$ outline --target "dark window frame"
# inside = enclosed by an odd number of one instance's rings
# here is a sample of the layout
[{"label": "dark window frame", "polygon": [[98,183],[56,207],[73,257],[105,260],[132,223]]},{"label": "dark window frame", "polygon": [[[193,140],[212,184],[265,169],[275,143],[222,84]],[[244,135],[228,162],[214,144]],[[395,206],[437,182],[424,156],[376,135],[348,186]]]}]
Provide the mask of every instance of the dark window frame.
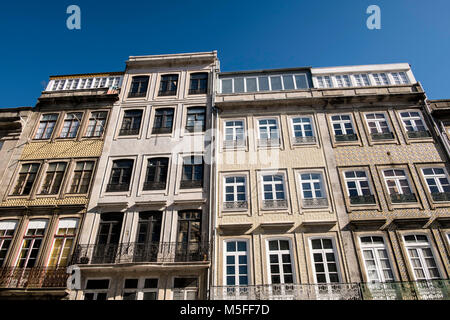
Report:
[{"label": "dark window frame", "polygon": [[128,95],[128,98],[145,97],[147,93],[148,89],[149,80],[150,76],[134,76],[131,83],[130,88]]}]

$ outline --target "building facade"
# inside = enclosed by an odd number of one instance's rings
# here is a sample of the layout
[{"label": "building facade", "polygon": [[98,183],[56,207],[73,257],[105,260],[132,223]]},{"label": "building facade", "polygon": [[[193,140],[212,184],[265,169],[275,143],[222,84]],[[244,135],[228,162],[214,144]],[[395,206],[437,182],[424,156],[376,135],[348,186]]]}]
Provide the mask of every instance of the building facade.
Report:
[{"label": "building facade", "polygon": [[71,292],[71,299],[102,300],[205,299],[210,263],[209,214],[210,166],[210,136],[213,78],[218,67],[217,52],[130,57],[127,63],[119,104],[113,109],[97,174],[94,180],[92,195],[73,262],[80,269],[81,287]]},{"label": "building facade", "polygon": [[28,112],[28,120],[23,128],[20,147],[11,158],[7,172],[3,175],[0,208],[0,245],[1,251],[0,292],[1,298],[17,298],[60,299],[66,297],[67,277],[66,269],[69,264],[88,203],[92,179],[103,148],[104,132],[113,103],[118,99],[118,91],[122,78],[122,73],[116,73],[72,75],[51,77],[48,85],[39,98],[36,106]]}]

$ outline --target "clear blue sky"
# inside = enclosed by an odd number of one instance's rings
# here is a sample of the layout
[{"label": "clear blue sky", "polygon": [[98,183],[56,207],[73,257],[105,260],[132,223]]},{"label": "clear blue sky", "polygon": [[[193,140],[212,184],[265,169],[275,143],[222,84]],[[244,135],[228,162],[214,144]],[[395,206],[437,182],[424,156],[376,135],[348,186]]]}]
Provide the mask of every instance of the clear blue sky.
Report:
[{"label": "clear blue sky", "polygon": [[[282,0],[272,1],[222,0],[122,1],[86,0],[56,1],[2,1],[0,9],[0,61],[1,71],[0,84],[1,88],[0,107],[34,106],[50,75],[124,70],[128,56],[218,50],[222,71],[309,66],[315,67],[403,62],[409,62],[417,79],[421,82],[431,99],[450,98],[449,86],[450,56],[450,0],[340,0],[326,1]],[[381,7],[382,30],[369,30],[366,26],[366,8],[373,3]],[[67,30],[66,25],[66,7],[76,3],[81,9],[81,30]]]}]

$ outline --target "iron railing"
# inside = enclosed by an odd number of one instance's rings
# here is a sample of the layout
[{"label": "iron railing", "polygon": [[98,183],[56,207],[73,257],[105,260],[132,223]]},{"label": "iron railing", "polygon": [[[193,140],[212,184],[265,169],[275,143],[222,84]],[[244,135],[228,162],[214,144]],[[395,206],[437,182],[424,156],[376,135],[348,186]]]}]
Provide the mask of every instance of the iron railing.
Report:
[{"label": "iron railing", "polygon": [[263,200],[262,203],[263,208],[268,209],[286,208],[288,207],[287,200]]},{"label": "iron railing", "polygon": [[358,139],[357,135],[355,134],[346,134],[344,135],[335,135],[335,141],[338,142],[353,141],[357,141]]},{"label": "iron railing", "polygon": [[194,262],[209,261],[210,257],[210,244],[207,242],[152,242],[150,243],[132,243],[110,244],[101,244],[79,245],[76,248],[72,258],[72,264],[108,264],[131,263],[145,263],[152,262],[156,263],[169,262]]},{"label": "iron railing", "polygon": [[224,148],[232,148],[241,147],[245,146],[245,140],[243,139],[237,139],[235,140],[224,140],[223,142]]},{"label": "iron railing", "polygon": [[411,193],[412,194],[392,194],[390,195],[392,203],[404,203],[413,202],[417,202],[417,198],[416,198],[415,194]]},{"label": "iron railing", "polygon": [[386,132],[384,133],[371,133],[372,140],[390,140],[394,139],[394,134],[391,132]]},{"label": "iron railing", "polygon": [[120,129],[119,134],[119,136],[136,135],[138,135],[140,130],[139,128],[135,128],[131,129]]},{"label": "iron railing", "polygon": [[309,143],[314,143],[316,142],[316,138],[313,136],[299,136],[294,138],[294,143],[298,144]]},{"label": "iron railing", "polygon": [[54,268],[48,267],[21,268],[13,267],[6,267],[4,268],[0,268],[0,288],[65,288],[67,285],[68,274],[65,267]]},{"label": "iron railing", "polygon": [[431,137],[431,133],[428,131],[408,131],[408,137],[411,138],[426,138]]},{"label": "iron railing", "polygon": [[224,210],[243,209],[248,209],[248,202],[246,201],[225,201],[223,204],[223,208]]},{"label": "iron railing", "polygon": [[162,190],[166,189],[166,182],[152,181],[146,181],[148,182],[144,182],[143,189],[144,190]]},{"label": "iron railing", "polygon": [[364,283],[337,283],[315,284],[283,284],[261,285],[237,286],[215,286],[210,288],[210,299],[217,300],[450,300],[450,280],[435,280],[404,282]]},{"label": "iron railing", "polygon": [[304,199],[303,200],[303,206],[308,208],[321,207],[326,207],[328,206],[328,202],[327,198],[306,198]]},{"label": "iron railing", "polygon": [[258,146],[279,146],[281,143],[279,138],[275,138],[271,139],[258,139]]},{"label": "iron railing", "polygon": [[359,196],[351,196],[349,197],[351,205],[357,205],[374,204],[376,203],[375,196],[373,195],[361,195]]},{"label": "iron railing", "polygon": [[440,193],[432,193],[432,197],[434,201],[439,202],[446,202],[450,201],[450,192],[444,192]]}]

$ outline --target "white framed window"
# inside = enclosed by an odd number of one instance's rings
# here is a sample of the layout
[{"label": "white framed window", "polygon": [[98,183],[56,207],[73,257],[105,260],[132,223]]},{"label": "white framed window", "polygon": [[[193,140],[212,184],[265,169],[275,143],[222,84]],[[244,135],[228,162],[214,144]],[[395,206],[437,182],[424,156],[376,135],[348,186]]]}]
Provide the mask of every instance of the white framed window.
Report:
[{"label": "white framed window", "polygon": [[[246,181],[246,176],[225,176],[224,179],[224,199],[225,203],[233,204],[247,202]],[[227,204],[225,204],[225,207],[228,208]]]},{"label": "white framed window", "polygon": [[279,141],[280,137],[277,119],[259,119],[258,122],[259,139],[262,140],[274,140]]},{"label": "white framed window", "polygon": [[318,86],[318,88],[333,88],[333,85],[332,80],[330,76],[317,76],[316,78]]},{"label": "white framed window", "polygon": [[196,300],[198,297],[198,278],[188,277],[184,278],[174,278],[173,300]]},{"label": "white framed window", "polygon": [[365,116],[368,127],[371,134],[380,134],[391,133],[390,128],[385,115],[384,113],[366,113]]},{"label": "white framed window", "polygon": [[286,200],[285,192],[284,175],[280,174],[272,175],[263,174],[262,177],[263,199],[266,200]]},{"label": "white framed window", "polygon": [[2,267],[6,259],[7,254],[13,240],[15,230],[17,226],[17,220],[0,220],[0,267]]},{"label": "white framed window", "polygon": [[230,146],[245,145],[245,136],[244,121],[242,120],[229,120],[224,122],[225,132],[224,131],[225,139],[225,146]]},{"label": "white framed window", "polygon": [[369,86],[371,85],[370,82],[368,75],[369,74],[354,74],[353,76],[356,86],[359,87]]},{"label": "white framed window", "polygon": [[108,116],[108,112],[104,111],[97,111],[95,112],[91,112],[91,113],[85,135],[87,137],[101,137],[105,129],[107,114]]},{"label": "white framed window", "polygon": [[86,283],[86,287],[84,291],[84,300],[107,300],[107,294],[109,287],[110,283],[110,279],[88,279]]},{"label": "white framed window", "polygon": [[384,85],[382,86],[388,85],[390,84],[388,76],[386,73],[373,73],[372,75],[373,79],[374,77],[375,85],[380,86]]},{"label": "white framed window", "polygon": [[82,119],[83,113],[79,112],[75,112],[77,113],[67,113],[65,116],[63,127],[60,134],[60,138],[75,138],[77,135],[80,124]]},{"label": "white framed window", "polygon": [[17,267],[22,268],[31,268],[35,266],[44,238],[45,232],[47,227],[48,221],[47,219],[34,219],[29,222],[25,235],[23,237],[22,246],[19,255],[17,259]]},{"label": "white framed window", "polygon": [[375,198],[372,191],[366,171],[362,170],[353,170],[349,171],[344,171],[344,178],[348,195],[350,199],[350,204],[375,204]]},{"label": "white framed window", "polygon": [[220,81],[221,88],[220,89],[221,93],[231,93],[254,92],[272,91],[291,90],[309,89],[307,75],[303,73],[298,74],[285,74],[263,75],[256,75],[242,76],[231,78],[222,78]]},{"label": "white framed window", "polygon": [[382,236],[363,236],[359,238],[360,240],[361,249],[364,262],[365,269],[368,281],[372,283],[379,282],[391,282],[395,281],[395,280],[387,250]]},{"label": "white framed window", "polygon": [[335,115],[331,116],[331,125],[332,125],[336,141],[357,140],[357,136],[356,136],[351,117],[349,114],[343,114],[341,115]]},{"label": "white framed window", "polygon": [[67,164],[66,162],[53,162],[48,164],[44,179],[41,187],[40,194],[45,195],[49,194],[53,195],[59,193],[63,178],[66,170]]},{"label": "white framed window", "polygon": [[41,116],[41,119],[35,135],[33,139],[39,140],[50,139],[56,123],[58,118],[58,114],[45,114]]},{"label": "white framed window", "polygon": [[421,132],[426,131],[428,130],[424,120],[420,111],[403,111],[405,112],[400,112],[400,114],[402,121],[404,127],[407,132]]},{"label": "white framed window", "polygon": [[307,116],[304,116],[300,117],[295,117],[291,118],[292,128],[294,136],[294,140],[296,143],[300,143],[315,142],[313,123],[312,117]]},{"label": "white framed window", "polygon": [[394,83],[394,84],[398,85],[405,84],[409,84],[409,80],[408,77],[405,72],[392,72],[391,75],[393,79]]},{"label": "white framed window", "polygon": [[410,264],[413,270],[415,280],[425,280],[440,279],[440,272],[435,260],[433,253],[432,248],[426,235],[418,234],[412,234],[410,235],[404,235],[405,248],[407,252]]},{"label": "white framed window", "polygon": [[434,201],[450,201],[450,185],[448,175],[445,168],[434,167],[436,168],[422,168],[422,172],[427,185],[429,191],[432,195]]},{"label": "white framed window", "polygon": [[64,219],[60,219],[58,223],[58,227],[54,238],[51,252],[48,263],[49,267],[63,266],[67,266],[69,257],[74,244],[78,222],[79,219],[75,218],[66,218]]},{"label": "white framed window", "polygon": [[411,194],[412,192],[408,179],[406,175],[405,170],[401,169],[389,169],[383,171],[384,179],[389,192],[389,194]]},{"label": "white framed window", "polygon": [[340,278],[338,262],[336,258],[336,253],[334,245],[332,238],[310,238],[310,245],[313,264],[314,279],[315,283],[319,284],[326,283],[340,283]]},{"label": "white framed window", "polygon": [[125,279],[123,289],[122,300],[158,300],[158,278],[137,278],[135,279]]},{"label": "white framed window", "polygon": [[337,87],[351,87],[352,85],[351,80],[349,75],[336,75],[335,78],[337,85]]},{"label": "white framed window", "polygon": [[225,251],[224,255],[225,259],[224,268],[224,284],[227,286],[247,286],[249,283],[249,279],[248,244],[248,240],[224,240]]},{"label": "white framed window", "polygon": [[291,241],[287,239],[271,239],[267,241],[267,250],[268,264],[269,284],[292,284],[295,282],[295,278],[292,255]]},{"label": "white framed window", "polygon": [[303,206],[308,207],[328,206],[327,196],[325,190],[323,177],[321,172],[299,172],[300,182],[300,187],[302,196]]}]

